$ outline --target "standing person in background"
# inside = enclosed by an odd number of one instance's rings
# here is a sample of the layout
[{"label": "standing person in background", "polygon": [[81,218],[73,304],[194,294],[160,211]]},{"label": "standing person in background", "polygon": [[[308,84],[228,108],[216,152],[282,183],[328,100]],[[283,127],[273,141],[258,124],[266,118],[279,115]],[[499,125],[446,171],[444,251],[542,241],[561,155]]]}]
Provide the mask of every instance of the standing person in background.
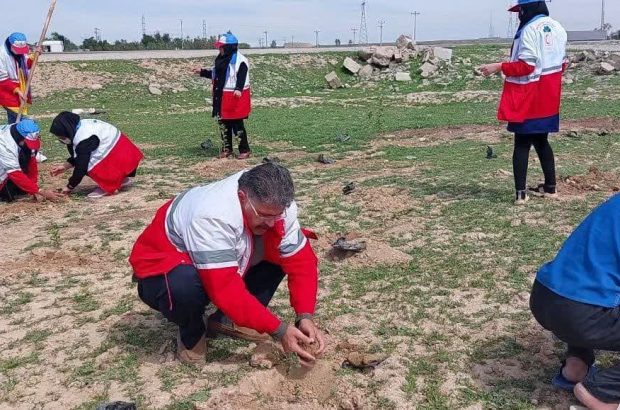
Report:
[{"label": "standing person in background", "polygon": [[509,62],[488,64],[480,68],[483,74],[488,76],[500,72],[506,76],[503,93],[498,112],[498,120],[508,122],[508,130],[515,134],[513,164],[516,192],[515,204],[523,204],[529,200],[526,189],[529,152],[533,145],[539,157],[545,178],[544,183],[530,189],[533,194],[549,198],[557,198],[554,154],[548,140],[549,133],[559,132],[562,74],[567,67],[566,52],[567,34],[563,27],[556,21],[549,17],[549,11],[545,1],[535,0],[518,0],[518,4],[508,11],[519,13],[520,25],[515,37]]},{"label": "standing person in background", "polygon": [[194,73],[212,80],[213,88],[213,105],[212,116],[218,120],[222,142],[222,147],[219,158],[228,158],[233,156],[233,134],[239,138],[239,154],[238,159],[243,160],[252,156],[245,127],[244,120],[248,118],[251,112],[251,99],[249,65],[247,58],[238,52],[238,39],[230,32],[229,32],[219,37],[214,46],[220,50],[212,69],[194,69]]},{"label": "standing person in background", "polygon": [[32,61],[28,56],[29,50],[26,36],[21,33],[12,33],[0,48],[0,103],[7,113],[8,124],[12,124],[16,122],[21,104],[25,106],[23,113],[27,114],[27,104],[31,104],[31,96],[26,94],[26,86]]}]

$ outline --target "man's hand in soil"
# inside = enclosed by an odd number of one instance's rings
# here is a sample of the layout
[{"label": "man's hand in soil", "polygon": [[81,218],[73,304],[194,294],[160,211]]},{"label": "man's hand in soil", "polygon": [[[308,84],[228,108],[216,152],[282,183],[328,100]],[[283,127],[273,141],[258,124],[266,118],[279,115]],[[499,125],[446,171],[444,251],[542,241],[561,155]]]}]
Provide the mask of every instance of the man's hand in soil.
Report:
[{"label": "man's hand in soil", "polygon": [[65,187],[63,188],[62,189],[60,193],[65,196],[71,195],[72,191],[70,188],[66,187]]},{"label": "man's hand in soil", "polygon": [[56,202],[61,201],[64,197],[65,196],[59,193],[47,190],[41,190],[36,194],[34,195],[35,199],[40,202],[42,202],[46,200],[51,200],[49,201]]},{"label": "man's hand in soil", "polygon": [[294,352],[299,358],[303,367],[311,367],[317,359],[300,346],[300,343],[311,344],[311,339],[294,326],[288,326],[286,332],[281,341],[281,343],[286,353]]},{"label": "man's hand in soil", "polygon": [[199,68],[192,68],[192,72],[195,74],[200,75],[201,73],[201,69]]},{"label": "man's hand in soil", "polygon": [[299,323],[298,329],[312,340],[310,343],[318,343],[318,348],[316,351],[316,355],[319,355],[324,352],[326,345],[324,336],[321,331],[311,319],[302,319]]}]

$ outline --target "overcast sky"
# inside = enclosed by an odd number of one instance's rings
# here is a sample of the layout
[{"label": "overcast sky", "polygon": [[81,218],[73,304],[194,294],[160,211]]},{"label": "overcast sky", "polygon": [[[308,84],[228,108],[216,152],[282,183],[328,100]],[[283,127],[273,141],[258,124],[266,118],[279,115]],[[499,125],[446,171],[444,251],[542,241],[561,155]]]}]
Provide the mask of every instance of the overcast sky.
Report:
[{"label": "overcast sky", "polygon": [[[267,30],[269,41],[276,39],[279,43],[294,36],[295,41],[315,42],[314,30],[319,30],[321,44],[333,44],[337,37],[344,43],[353,37],[352,28],[359,28],[361,0],[247,0],[240,1],[185,0],[59,0],[50,30],[64,34],[78,44],[85,38],[93,36],[95,27],[101,28],[103,38],[112,41],[122,38],[130,40],[140,39],[142,30],[141,19],[145,16],[147,33],[166,32],[179,37],[183,19],[183,31],[186,36],[202,36],[203,19],[206,23],[209,35],[231,30],[243,41],[257,46],[259,37]],[[510,0],[380,0],[367,0],[367,14],[369,41],[378,41],[379,35],[378,20],[385,20],[384,41],[392,41],[401,33],[411,34],[413,22],[410,12],[415,10],[421,13],[418,19],[418,40],[459,39],[485,37],[489,35],[492,14],[495,34],[505,36],[508,19],[507,6]],[[0,16],[0,34],[4,39],[11,31],[24,31],[32,43],[38,40],[50,0],[0,0],[3,11]],[[549,5],[552,15],[569,30],[585,30],[600,26],[601,0],[555,0]],[[607,0],[607,21],[620,30],[620,0]],[[20,10],[7,11],[14,7]]]}]

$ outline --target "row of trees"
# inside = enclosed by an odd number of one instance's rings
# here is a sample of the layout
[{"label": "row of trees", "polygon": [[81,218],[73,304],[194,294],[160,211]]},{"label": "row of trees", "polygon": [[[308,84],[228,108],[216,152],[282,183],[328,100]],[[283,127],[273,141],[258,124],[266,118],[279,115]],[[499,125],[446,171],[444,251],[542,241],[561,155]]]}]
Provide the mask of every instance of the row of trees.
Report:
[{"label": "row of trees", "polygon": [[[120,51],[143,50],[163,50],[186,49],[213,49],[216,41],[218,37],[212,36],[206,39],[202,38],[192,38],[188,37],[184,39],[178,38],[174,38],[169,34],[156,33],[152,35],[145,34],[140,41],[117,40],[113,44],[105,40],[99,40],[94,37],[84,39],[80,47],[64,35],[55,32],[50,35],[49,40],[63,41],[65,51],[75,51],[79,49],[94,51]],[[250,48],[250,44],[240,43],[239,48]]]}]

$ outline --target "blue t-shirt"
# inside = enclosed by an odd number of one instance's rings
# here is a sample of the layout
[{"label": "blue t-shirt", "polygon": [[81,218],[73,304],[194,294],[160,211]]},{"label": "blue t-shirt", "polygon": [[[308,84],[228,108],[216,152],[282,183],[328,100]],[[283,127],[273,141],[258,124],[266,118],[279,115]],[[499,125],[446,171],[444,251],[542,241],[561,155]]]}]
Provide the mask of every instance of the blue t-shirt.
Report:
[{"label": "blue t-shirt", "polygon": [[565,242],[554,260],[544,265],[537,274],[537,280],[552,291],[564,297],[575,301],[608,308],[614,308],[620,305],[620,193],[609,199],[594,210],[576,229]]}]

